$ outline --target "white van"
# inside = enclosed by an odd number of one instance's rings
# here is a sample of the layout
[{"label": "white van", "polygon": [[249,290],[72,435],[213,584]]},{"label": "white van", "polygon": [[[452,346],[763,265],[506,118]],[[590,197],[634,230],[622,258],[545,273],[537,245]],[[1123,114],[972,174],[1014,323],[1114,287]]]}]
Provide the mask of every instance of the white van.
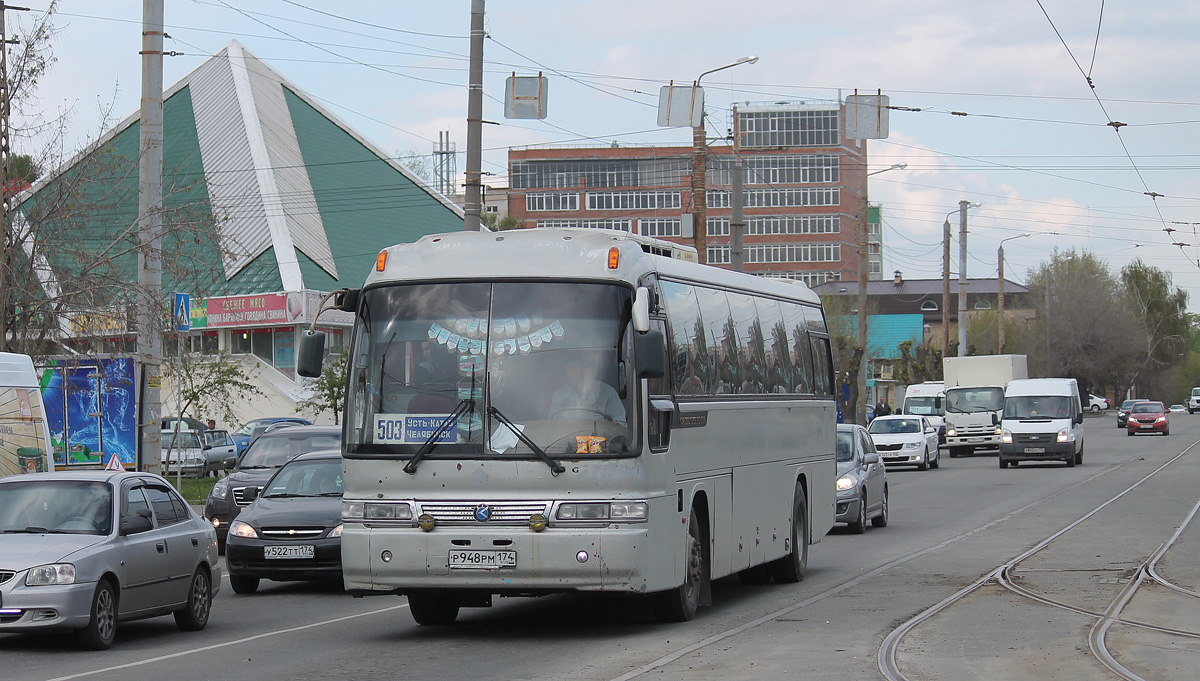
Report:
[{"label": "white van", "polygon": [[938,429],[939,444],[945,444],[946,434],[944,399],[944,381],[928,381],[923,383],[908,385],[900,413],[923,416]]},{"label": "white van", "polygon": [[1067,378],[1014,379],[1006,387],[1004,409],[1001,424],[1001,443],[999,447],[999,464],[1002,469],[1022,461],[1063,460],[1069,468],[1082,463],[1084,440],[1082,428],[1083,412],[1076,379]]},{"label": "white van", "polygon": [[21,473],[45,472],[54,470],[51,455],[52,447],[37,375],[31,358],[27,355],[10,353],[0,353],[0,477]]}]

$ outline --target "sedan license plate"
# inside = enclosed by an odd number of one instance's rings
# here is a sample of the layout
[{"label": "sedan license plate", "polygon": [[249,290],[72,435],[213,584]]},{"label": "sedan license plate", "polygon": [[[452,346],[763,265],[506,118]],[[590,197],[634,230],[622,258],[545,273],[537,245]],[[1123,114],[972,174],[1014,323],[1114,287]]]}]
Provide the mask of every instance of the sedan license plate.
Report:
[{"label": "sedan license plate", "polygon": [[1149,429],[1153,428],[1153,424],[1144,424],[1139,426],[1140,428],[1145,429]]},{"label": "sedan license plate", "polygon": [[1025,453],[1030,454],[1041,454],[1046,452],[1045,447],[1026,447],[1024,450]]},{"label": "sedan license plate", "polygon": [[448,557],[448,567],[459,569],[495,569],[516,567],[517,553],[511,550],[450,550]]},{"label": "sedan license plate", "polygon": [[272,545],[264,547],[264,558],[269,559],[310,559],[314,557],[316,548],[312,545]]}]

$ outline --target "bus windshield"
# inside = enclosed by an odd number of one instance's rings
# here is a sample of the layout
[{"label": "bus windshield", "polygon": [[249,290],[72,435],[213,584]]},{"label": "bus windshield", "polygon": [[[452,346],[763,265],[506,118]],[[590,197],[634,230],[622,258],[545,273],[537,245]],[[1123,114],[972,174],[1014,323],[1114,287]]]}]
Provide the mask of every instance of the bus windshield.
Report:
[{"label": "bus windshield", "polygon": [[498,282],[490,283],[412,284],[386,286],[365,290],[354,334],[346,419],[349,425],[346,456],[409,458],[421,451],[430,458],[529,458],[536,455],[531,443],[552,457],[621,456],[636,453],[636,384],[629,355],[631,290],[618,285],[557,282]]}]

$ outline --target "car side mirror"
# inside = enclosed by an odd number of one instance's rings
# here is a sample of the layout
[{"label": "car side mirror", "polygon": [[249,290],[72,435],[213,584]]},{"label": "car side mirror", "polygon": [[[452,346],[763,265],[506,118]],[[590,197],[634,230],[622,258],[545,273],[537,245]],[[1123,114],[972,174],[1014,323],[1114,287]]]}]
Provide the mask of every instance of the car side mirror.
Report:
[{"label": "car side mirror", "polygon": [[226,471],[232,471],[236,465],[237,457],[228,457],[223,460],[223,469]]},{"label": "car side mirror", "polygon": [[258,496],[259,491],[257,487],[249,486],[244,489],[243,494],[243,498],[248,502],[253,502]]},{"label": "car side mirror", "polygon": [[1077,424],[1082,424],[1083,420],[1083,416],[1082,412],[1081,412],[1076,415],[1075,422]]},{"label": "car side mirror", "polygon": [[121,517],[119,532],[121,536],[131,535],[148,531],[153,529],[153,524],[150,511],[144,509],[137,512],[138,515]]},{"label": "car side mirror", "polygon": [[877,453],[867,453],[864,457],[864,465],[870,465],[879,463],[879,457]]},{"label": "car side mirror", "polygon": [[203,446],[203,450],[208,451],[206,450],[211,450],[214,446],[210,443],[208,444],[204,444]]},{"label": "car side mirror", "polygon": [[999,425],[1000,421],[996,414],[992,412],[991,417],[991,424],[994,426]]}]

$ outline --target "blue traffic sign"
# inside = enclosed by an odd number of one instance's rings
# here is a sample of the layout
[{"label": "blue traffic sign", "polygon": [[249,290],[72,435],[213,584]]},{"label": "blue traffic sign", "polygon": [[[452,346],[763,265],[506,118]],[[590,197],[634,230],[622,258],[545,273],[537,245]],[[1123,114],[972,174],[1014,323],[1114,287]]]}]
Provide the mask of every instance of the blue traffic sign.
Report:
[{"label": "blue traffic sign", "polygon": [[175,330],[185,332],[190,330],[190,294],[176,292],[174,296],[173,314]]}]

